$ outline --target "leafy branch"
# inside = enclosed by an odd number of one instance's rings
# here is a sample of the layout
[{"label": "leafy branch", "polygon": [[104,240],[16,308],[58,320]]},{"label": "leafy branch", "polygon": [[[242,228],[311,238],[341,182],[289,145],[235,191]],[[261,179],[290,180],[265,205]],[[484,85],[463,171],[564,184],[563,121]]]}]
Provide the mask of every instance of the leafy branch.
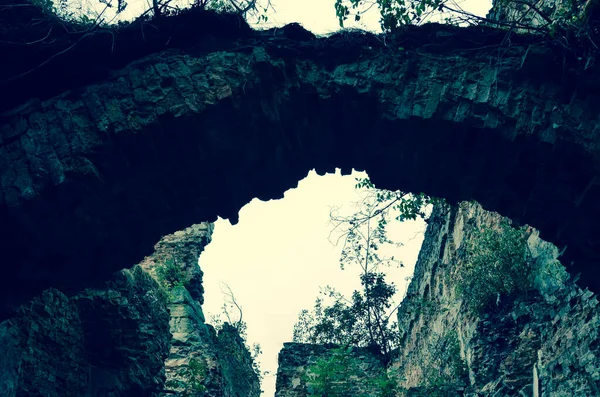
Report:
[{"label": "leafy branch", "polygon": [[419,217],[427,218],[426,206],[438,201],[423,194],[416,195],[398,191],[378,190],[368,178],[358,178],[355,188],[365,193],[354,214],[347,216],[341,216],[336,208],[330,212],[330,219],[333,227],[329,237],[331,242],[333,233],[341,234],[335,241],[336,245],[343,241],[340,263],[342,269],[349,265],[357,266],[361,269],[360,278],[361,290],[355,290],[348,299],[330,287],[324,288],[315,302],[313,311],[303,310],[294,328],[293,340],[297,342],[322,343],[331,343],[364,347],[373,346],[388,359],[397,344],[398,332],[396,325],[391,320],[398,307],[393,301],[397,286],[385,280],[385,274],[380,267],[395,264],[402,267],[402,262],[394,257],[380,254],[379,249],[385,245],[402,246],[387,237],[387,225],[393,220],[402,221],[415,219]]},{"label": "leafy branch", "polygon": [[573,51],[588,46],[595,50],[599,49],[596,40],[600,32],[599,18],[593,14],[599,7],[599,2],[595,0],[575,0],[563,1],[557,0],[550,2],[543,0],[500,0],[496,1],[488,17],[479,16],[467,11],[460,6],[456,0],[336,0],[335,9],[341,28],[348,19],[359,21],[362,15],[374,6],[380,9],[380,25],[384,32],[394,31],[409,25],[417,25],[437,19],[446,23],[460,26],[471,25],[486,25],[506,29],[510,32],[525,32],[535,34],[548,41],[557,43],[566,49]]}]

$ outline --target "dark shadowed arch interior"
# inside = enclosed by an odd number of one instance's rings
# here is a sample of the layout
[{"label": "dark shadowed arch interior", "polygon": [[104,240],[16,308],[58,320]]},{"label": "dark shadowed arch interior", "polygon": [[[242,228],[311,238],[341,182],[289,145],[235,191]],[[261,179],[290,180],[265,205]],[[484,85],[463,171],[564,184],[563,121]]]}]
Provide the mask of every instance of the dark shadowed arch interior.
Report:
[{"label": "dark shadowed arch interior", "polygon": [[599,113],[587,99],[591,92],[569,91],[570,98],[553,70],[531,73],[526,62],[547,62],[553,50],[540,46],[538,53],[516,45],[500,63],[496,50],[466,50],[464,36],[473,36],[474,31],[429,26],[420,32],[440,42],[429,50],[404,42],[405,51],[392,52],[379,41],[357,36],[356,45],[342,48],[344,37],[303,41],[257,35],[249,40],[206,51],[163,52],[141,59],[101,80],[42,103],[5,112],[0,120],[0,155],[3,193],[0,199],[0,244],[4,266],[0,289],[4,312],[49,285],[70,291],[102,281],[112,272],[140,261],[162,236],[201,221],[214,221],[218,215],[236,221],[238,210],[255,196],[263,200],[280,198],[313,168],[320,172],[366,170],[377,187],[427,193],[454,201],[471,199],[520,223],[528,223],[540,229],[542,237],[565,249],[565,263],[571,272],[583,272],[583,283],[600,292],[595,264],[600,254],[600,231],[595,224],[600,214],[600,186],[595,121]]}]

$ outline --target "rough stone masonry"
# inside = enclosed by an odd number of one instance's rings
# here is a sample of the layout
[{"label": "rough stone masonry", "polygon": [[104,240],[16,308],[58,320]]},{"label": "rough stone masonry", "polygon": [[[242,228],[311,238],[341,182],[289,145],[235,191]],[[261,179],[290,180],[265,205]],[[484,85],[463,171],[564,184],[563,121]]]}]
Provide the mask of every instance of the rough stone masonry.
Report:
[{"label": "rough stone masonry", "polygon": [[[377,36],[360,32],[343,32],[319,39],[295,26],[255,33],[237,19],[192,11],[162,21],[157,32],[135,51],[123,51],[141,40],[139,26],[125,29],[113,55],[99,36],[79,45],[59,74],[55,65],[23,77],[20,93],[4,101],[0,122],[0,248],[3,257],[0,297],[2,315],[51,285],[70,293],[108,278],[112,272],[141,260],[162,236],[196,223],[215,220],[218,215],[236,222],[238,209],[255,197],[266,200],[281,197],[313,168],[322,173],[340,166],[345,174],[353,168],[367,171],[378,188],[399,189],[444,197],[453,202],[470,198],[517,221],[537,226],[543,237],[564,249],[569,272],[583,274],[582,281],[598,291],[597,262],[600,257],[600,206],[598,118],[599,114],[597,67],[586,69],[551,45],[531,36],[514,35],[506,46],[505,31],[484,27],[457,28],[433,24],[409,28],[400,33]],[[68,70],[80,70],[70,82]],[[80,52],[93,53],[89,62]]]}]

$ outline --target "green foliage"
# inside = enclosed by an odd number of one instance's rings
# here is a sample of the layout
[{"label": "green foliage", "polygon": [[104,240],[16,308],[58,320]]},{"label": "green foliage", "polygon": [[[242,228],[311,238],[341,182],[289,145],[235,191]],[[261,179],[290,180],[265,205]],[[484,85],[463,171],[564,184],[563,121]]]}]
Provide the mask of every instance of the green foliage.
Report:
[{"label": "green foliage", "polygon": [[[98,0],[98,3],[92,3],[82,0],[31,0],[37,5],[47,12],[56,16],[62,20],[74,24],[73,28],[78,32],[90,32],[97,27],[109,25],[115,18],[125,10],[128,4],[125,0]],[[66,25],[65,29],[69,30]]]},{"label": "green foliage", "polygon": [[527,233],[525,228],[515,228],[505,222],[497,228],[489,228],[475,231],[471,237],[466,242],[464,263],[456,269],[454,276],[457,293],[461,296],[466,305],[475,312],[479,313],[498,305],[504,297],[525,294],[533,288],[536,272],[535,263],[527,246]]},{"label": "green foliage", "polygon": [[438,305],[435,301],[431,300],[421,299],[412,299],[404,304],[411,304],[411,311],[420,316],[427,317],[436,312],[436,309],[443,310],[445,309],[439,309]]},{"label": "green foliage", "polygon": [[[260,343],[253,343],[249,350],[250,352],[252,363],[252,369],[254,373],[258,378],[260,383],[262,383],[264,376],[269,375],[271,371],[263,371],[261,368],[260,357],[263,353]],[[244,344],[245,342],[247,347],[247,341],[248,340],[244,339]]]},{"label": "green foliage", "polygon": [[[126,0],[99,0],[95,1],[81,0],[30,0],[36,5],[40,7],[49,14],[58,16],[61,20],[79,25],[77,31],[90,32],[99,26],[108,27],[115,24],[126,23],[121,17],[128,4]],[[243,17],[250,18],[259,23],[267,22],[267,10],[270,5],[268,1],[264,4],[258,0],[191,0],[187,2],[168,0],[150,0],[146,3],[150,7],[138,15],[128,15],[127,19],[134,18],[149,19],[175,15],[187,9],[192,8],[239,14]]]},{"label": "green foliage", "polygon": [[188,366],[184,374],[188,380],[188,386],[192,393],[197,393],[201,392],[206,391],[206,387],[201,383],[207,376],[207,368],[206,363],[200,360],[194,359],[190,359]]},{"label": "green foliage", "polygon": [[589,23],[592,11],[598,7],[598,2],[581,0],[565,1],[556,1],[555,4],[547,5],[535,0],[498,0],[494,2],[494,12],[497,18],[491,19],[475,15],[463,9],[459,3],[454,0],[335,0],[335,10],[340,26],[344,27],[344,22],[350,19],[359,22],[363,13],[375,6],[380,10],[380,24],[383,31],[392,31],[407,25],[423,23],[432,20],[458,25],[474,25],[482,23],[512,30],[531,32],[544,35],[569,48],[573,47],[572,39],[576,38],[584,40],[588,46],[597,48],[593,37],[597,35],[598,26]]},{"label": "green foliage", "polygon": [[258,357],[262,352],[260,345],[255,343],[250,348],[246,338],[240,335],[235,327],[228,323],[224,323],[218,333],[218,347],[224,358],[224,369],[228,372],[236,376],[231,379],[235,382],[242,382],[249,383],[255,376],[260,383],[263,377],[259,366]]},{"label": "green foliage", "polygon": [[161,285],[168,290],[178,287],[185,287],[189,281],[189,277],[180,265],[179,266],[173,258],[167,258],[163,263],[156,268],[156,275],[158,280]]},{"label": "green foliage", "polygon": [[332,350],[329,355],[319,358],[315,364],[309,367],[307,374],[304,380],[306,383],[309,397],[344,397],[348,395],[348,391],[351,387],[350,382],[361,382],[364,389],[370,393],[363,396],[376,397],[390,397],[395,396],[396,387],[394,382],[390,380],[383,366],[381,372],[376,376],[365,377],[364,371],[360,367],[360,361],[352,356],[352,348],[347,346],[342,346]]},{"label": "green foliage", "polygon": [[56,14],[58,10],[53,0],[32,0],[32,4],[38,7],[48,14]]},{"label": "green foliage", "polygon": [[468,368],[466,362],[461,357],[460,344],[457,331],[453,330],[448,330],[443,338],[443,350],[436,353],[436,355],[443,357],[448,371],[448,376],[445,380],[438,368],[432,368],[431,372],[437,374],[438,378],[434,378],[430,379],[430,385],[435,386],[451,383],[456,383],[462,381],[466,381],[468,378]]},{"label": "green foliage", "polygon": [[165,383],[165,387],[176,392],[176,395],[183,397],[192,397],[205,392],[207,389],[203,382],[206,378],[208,374],[208,370],[206,362],[203,359],[191,358],[188,363],[188,364],[178,375],[178,380],[172,379]]},{"label": "green foliage", "polygon": [[348,370],[350,367],[350,357],[345,350],[347,348],[340,348],[333,351],[331,356],[319,358],[317,362],[309,368],[309,375],[307,378],[307,387],[310,397],[323,397],[327,396],[336,397],[342,397],[346,395],[347,391],[347,386],[344,381],[349,378]]},{"label": "green foliage", "polygon": [[360,279],[361,289],[354,291],[349,299],[328,286],[317,299],[312,311],[304,310],[300,313],[298,321],[294,327],[293,340],[297,342],[320,343],[332,343],[365,347],[374,345],[387,357],[397,345],[398,333],[396,323],[390,320],[397,307],[392,301],[396,290],[395,284],[386,282],[384,273],[379,270],[382,266],[403,265],[397,258],[379,255],[379,249],[385,245],[401,246],[387,237],[387,225],[393,220],[402,221],[415,219],[419,217],[427,218],[426,207],[439,201],[423,194],[415,195],[399,191],[394,192],[376,189],[373,183],[367,178],[357,178],[356,188],[365,194],[357,210],[351,216],[341,216],[332,210],[331,219],[334,232],[342,233],[337,242],[343,239],[343,244],[340,260],[340,267],[357,266],[361,269]]},{"label": "green foliage", "polygon": [[378,190],[369,178],[356,178],[356,189],[364,191],[365,195],[356,211],[351,216],[341,216],[333,210],[331,214],[332,232],[340,232],[344,239],[340,261],[340,265],[342,269],[349,264],[358,265],[365,274],[377,269],[381,265],[388,266],[395,264],[402,266],[402,262],[392,257],[381,257],[378,252],[382,245],[402,246],[402,244],[391,240],[387,237],[387,225],[394,220],[402,222],[408,220],[414,220],[419,217],[428,220],[427,208],[431,205],[439,204],[443,200],[430,197],[422,193],[417,195],[400,191]]},{"label": "green foliage", "polygon": [[[377,189],[369,178],[356,178],[355,188],[370,191],[375,200],[373,201],[365,201],[365,208],[374,207],[373,215],[379,215],[379,220],[378,229],[386,225],[388,221],[387,215],[394,214],[396,220],[401,221],[410,220],[414,220],[420,217],[424,219],[429,218],[425,210],[430,205],[434,205],[442,203],[443,199],[431,197],[421,193],[417,195],[400,191],[394,191]],[[361,213],[357,213],[358,221],[362,220]]]},{"label": "green foliage", "polygon": [[362,290],[354,292],[349,300],[329,286],[320,293],[325,298],[331,298],[334,302],[325,306],[323,298],[318,298],[312,311],[304,310],[300,313],[299,319],[293,329],[293,341],[298,342],[304,342],[322,344],[331,343],[364,347],[375,345],[380,349],[383,354],[388,354],[397,345],[398,335],[396,323],[390,321],[391,316],[388,312],[392,305],[392,297],[396,291],[396,287],[392,284],[387,284],[384,273],[368,273],[361,275]]},{"label": "green foliage", "polygon": [[[430,13],[435,10],[438,10],[448,1],[444,0],[376,0],[374,3],[380,8],[381,17],[380,22],[383,30],[392,30],[400,26],[420,22]],[[357,0],[336,0],[335,7],[340,26],[349,18],[358,21],[361,17],[361,10],[367,10],[373,5],[373,1]]]}]

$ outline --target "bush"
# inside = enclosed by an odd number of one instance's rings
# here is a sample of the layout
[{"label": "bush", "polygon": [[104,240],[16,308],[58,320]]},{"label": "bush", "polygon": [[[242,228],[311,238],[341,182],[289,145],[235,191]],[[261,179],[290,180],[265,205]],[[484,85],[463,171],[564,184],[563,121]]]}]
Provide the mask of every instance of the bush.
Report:
[{"label": "bush", "polygon": [[363,287],[361,291],[355,290],[350,299],[345,297],[331,288],[324,289],[321,293],[332,304],[325,304],[324,298],[318,298],[312,311],[304,310],[300,313],[298,321],[293,328],[293,342],[322,344],[329,343],[375,348],[388,358],[398,342],[398,330],[396,322],[391,321],[392,315],[392,298],[396,291],[395,285],[386,282],[384,273],[369,272],[361,275],[361,283]]},{"label": "bush", "polygon": [[189,276],[187,276],[185,271],[178,265],[174,259],[170,258],[166,259],[162,265],[157,266],[156,271],[156,275],[159,282],[163,287],[168,289],[172,289],[176,287],[185,287],[189,280]]},{"label": "bush", "polygon": [[496,229],[476,230],[466,242],[464,263],[457,267],[455,274],[456,292],[473,312],[479,313],[498,305],[503,298],[526,294],[528,291],[532,290],[535,277],[534,261],[526,243],[528,235],[525,228],[514,228],[505,221]]}]

